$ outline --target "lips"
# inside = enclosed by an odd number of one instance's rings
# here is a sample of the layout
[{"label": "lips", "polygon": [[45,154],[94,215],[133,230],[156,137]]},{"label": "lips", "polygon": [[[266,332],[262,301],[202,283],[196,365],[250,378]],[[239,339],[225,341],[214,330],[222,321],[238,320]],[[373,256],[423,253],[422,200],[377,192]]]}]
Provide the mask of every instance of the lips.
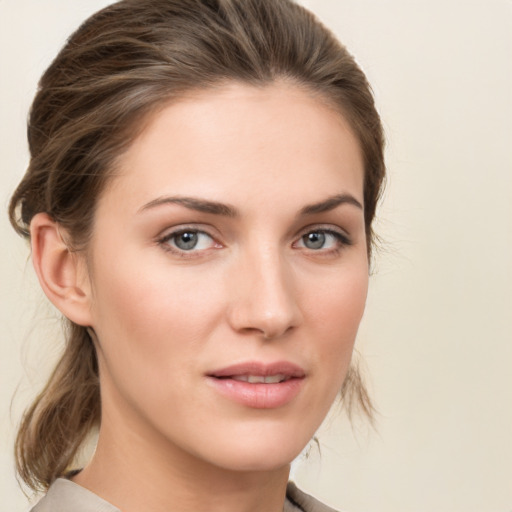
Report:
[{"label": "lips", "polygon": [[266,377],[280,375],[286,378],[303,378],[305,375],[305,371],[299,366],[289,362],[282,361],[271,363],[249,362],[237,364],[214,371],[209,374],[210,376],[218,378],[232,378],[238,376],[244,376],[249,375]]},{"label": "lips", "polygon": [[306,375],[302,368],[290,362],[281,361],[269,364],[257,362],[250,362],[234,365],[213,371],[207,375],[209,384],[225,398],[248,407],[259,409],[272,409],[282,407],[291,402],[299,393]]}]

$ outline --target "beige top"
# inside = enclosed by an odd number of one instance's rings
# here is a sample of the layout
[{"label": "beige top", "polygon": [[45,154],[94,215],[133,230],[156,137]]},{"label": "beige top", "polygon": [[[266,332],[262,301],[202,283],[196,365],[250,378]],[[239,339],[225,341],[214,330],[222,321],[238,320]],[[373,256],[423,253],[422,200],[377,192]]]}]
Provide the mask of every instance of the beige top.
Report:
[{"label": "beige top", "polygon": [[[120,512],[120,510],[85,488],[69,480],[60,478],[55,481],[46,494],[30,512]],[[335,512],[333,508],[328,507],[312,497],[304,493],[297,488],[293,482],[290,482],[287,487],[286,501],[284,505],[283,512]]]}]

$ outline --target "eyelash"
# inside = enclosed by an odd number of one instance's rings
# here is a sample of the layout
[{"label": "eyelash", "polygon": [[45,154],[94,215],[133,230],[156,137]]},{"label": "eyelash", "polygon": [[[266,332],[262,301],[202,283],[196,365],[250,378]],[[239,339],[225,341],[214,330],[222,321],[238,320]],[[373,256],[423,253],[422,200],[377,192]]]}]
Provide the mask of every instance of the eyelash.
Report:
[{"label": "eyelash", "polygon": [[187,233],[199,235],[205,235],[212,239],[212,244],[217,245],[219,249],[222,245],[215,241],[215,237],[204,230],[193,227],[187,227],[185,226],[165,235],[157,240],[157,243],[167,252],[169,252],[182,258],[192,258],[200,256],[200,254],[210,249],[198,250],[193,250],[187,251],[174,246],[169,243],[174,239],[183,234]]},{"label": "eyelash", "polygon": [[[213,248],[219,248],[223,247],[220,243],[216,242],[215,237],[207,232],[196,227],[180,227],[180,228],[158,239],[157,242],[164,250],[182,258],[194,258],[199,257],[206,251],[208,251],[212,248],[187,251],[171,245],[169,242],[176,239],[180,235],[187,233],[199,235],[205,235],[212,239]],[[332,229],[319,226],[317,227],[309,227],[304,230],[292,245],[293,246],[304,241],[305,236],[312,234],[319,234],[331,236],[335,238],[337,242],[337,247],[325,250],[321,248],[316,250],[305,247],[299,248],[316,255],[334,256],[340,253],[344,248],[353,244],[349,237],[345,234]]]},{"label": "eyelash", "polygon": [[307,235],[314,234],[320,234],[334,237],[337,243],[335,248],[328,249],[320,249],[316,250],[303,247],[304,250],[317,256],[336,256],[346,247],[353,245],[352,240],[344,233],[330,228],[319,226],[308,226],[301,234],[293,245],[300,243],[304,243],[304,239]]}]

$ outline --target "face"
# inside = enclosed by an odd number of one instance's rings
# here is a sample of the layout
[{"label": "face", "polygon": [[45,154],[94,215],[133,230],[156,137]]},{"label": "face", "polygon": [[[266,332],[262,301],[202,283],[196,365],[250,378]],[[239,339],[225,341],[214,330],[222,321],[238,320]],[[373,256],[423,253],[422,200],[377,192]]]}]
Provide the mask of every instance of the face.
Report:
[{"label": "face", "polygon": [[364,308],[369,278],[363,208],[363,165],[359,147],[346,121],[317,98],[292,85],[276,84],[262,88],[233,84],[218,89],[194,93],[156,113],[142,134],[119,160],[119,172],[99,199],[88,257],[91,323],[96,333],[101,382],[104,424],[119,432],[127,429],[160,451],[230,470],[265,470],[289,464],[313,436],[340,389],[349,365],[355,336]]}]

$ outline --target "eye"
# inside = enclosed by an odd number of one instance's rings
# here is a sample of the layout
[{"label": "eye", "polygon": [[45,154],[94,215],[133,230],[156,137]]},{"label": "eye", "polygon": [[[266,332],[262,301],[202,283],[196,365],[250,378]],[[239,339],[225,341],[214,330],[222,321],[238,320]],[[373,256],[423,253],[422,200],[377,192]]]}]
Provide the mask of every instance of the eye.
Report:
[{"label": "eye", "polygon": [[182,229],[182,230],[171,233],[165,236],[160,242],[167,249],[172,251],[173,250],[177,252],[192,252],[204,250],[214,247],[217,245],[214,239],[208,234],[202,231],[191,229]]},{"label": "eye", "polygon": [[296,242],[296,246],[314,251],[334,251],[346,245],[351,245],[348,237],[334,230],[321,229],[317,229],[308,232],[301,236],[299,240]]}]

